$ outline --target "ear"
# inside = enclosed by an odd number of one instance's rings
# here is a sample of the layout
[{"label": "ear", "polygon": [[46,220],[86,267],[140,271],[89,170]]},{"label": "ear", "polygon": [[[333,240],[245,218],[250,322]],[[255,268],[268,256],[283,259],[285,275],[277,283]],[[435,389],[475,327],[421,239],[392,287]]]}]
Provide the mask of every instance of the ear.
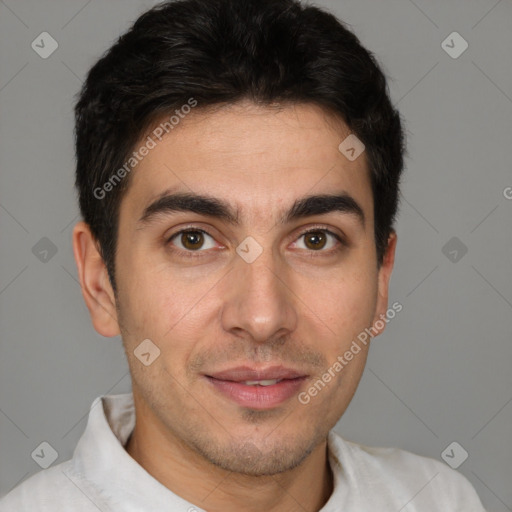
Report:
[{"label": "ear", "polygon": [[[376,310],[372,326],[373,324],[372,330],[377,332],[376,337],[384,331],[386,325],[385,318],[388,307],[388,295],[390,279],[394,264],[396,246],[397,242],[397,234],[393,229],[388,238],[388,244],[383,259],[383,261],[378,273],[378,293]],[[377,328],[375,324],[379,319],[380,321],[377,325],[384,324],[381,329]]]},{"label": "ear", "polygon": [[99,251],[97,243],[88,226],[85,222],[78,222],[73,229],[73,250],[78,272],[79,279],[84,299],[91,316],[92,323],[98,333],[106,337],[112,337],[120,334],[117,316],[115,296],[109,279],[107,270]]}]

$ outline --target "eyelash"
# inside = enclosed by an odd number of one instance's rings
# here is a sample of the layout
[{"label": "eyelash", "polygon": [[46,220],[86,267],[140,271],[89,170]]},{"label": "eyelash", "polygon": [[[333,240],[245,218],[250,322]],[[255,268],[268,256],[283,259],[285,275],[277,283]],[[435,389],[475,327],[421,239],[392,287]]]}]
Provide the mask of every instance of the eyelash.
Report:
[{"label": "eyelash", "polygon": [[[334,237],[339,243],[336,247],[326,251],[321,250],[315,251],[310,249],[311,257],[319,257],[332,255],[337,253],[348,245],[341,236],[324,227],[315,227],[307,230],[298,235],[297,239],[298,239],[310,233],[317,233],[322,232]],[[187,258],[199,258],[204,256],[204,250],[191,251],[189,250],[183,250],[174,247],[171,243],[173,239],[182,234],[191,232],[195,233],[197,232],[202,233],[214,238],[210,233],[203,229],[191,227],[178,231],[167,238],[165,245],[169,247],[171,252],[176,253],[180,253],[180,256]]]}]

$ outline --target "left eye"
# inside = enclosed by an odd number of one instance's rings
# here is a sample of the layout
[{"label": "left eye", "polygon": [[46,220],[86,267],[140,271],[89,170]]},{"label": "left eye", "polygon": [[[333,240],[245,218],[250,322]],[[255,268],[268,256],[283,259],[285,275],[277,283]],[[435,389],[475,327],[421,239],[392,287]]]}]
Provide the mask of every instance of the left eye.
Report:
[{"label": "left eye", "polygon": [[[303,243],[303,247],[298,248],[309,250],[318,251],[324,249],[328,250],[336,246],[336,240],[341,241],[339,237],[335,234],[325,229],[318,229],[314,230],[311,230],[307,232],[300,235],[298,240],[304,239]],[[297,241],[295,244],[299,244]],[[331,240],[329,241],[329,236]]]}]

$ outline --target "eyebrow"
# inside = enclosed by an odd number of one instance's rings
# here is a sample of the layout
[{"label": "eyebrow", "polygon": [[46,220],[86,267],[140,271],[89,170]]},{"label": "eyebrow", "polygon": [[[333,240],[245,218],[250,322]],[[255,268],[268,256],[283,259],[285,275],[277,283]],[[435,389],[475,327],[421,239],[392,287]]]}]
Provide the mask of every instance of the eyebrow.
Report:
[{"label": "eyebrow", "polygon": [[[171,193],[165,192],[144,209],[143,213],[138,222],[140,230],[161,215],[167,215],[176,212],[190,212],[210,217],[235,225],[239,225],[240,211],[221,199],[206,195],[201,195],[190,193]],[[281,216],[279,223],[283,224],[316,215],[323,215],[334,212],[345,214],[355,217],[365,230],[365,217],[363,209],[355,199],[346,192],[338,194],[331,194],[311,195],[296,199],[290,209]]]}]

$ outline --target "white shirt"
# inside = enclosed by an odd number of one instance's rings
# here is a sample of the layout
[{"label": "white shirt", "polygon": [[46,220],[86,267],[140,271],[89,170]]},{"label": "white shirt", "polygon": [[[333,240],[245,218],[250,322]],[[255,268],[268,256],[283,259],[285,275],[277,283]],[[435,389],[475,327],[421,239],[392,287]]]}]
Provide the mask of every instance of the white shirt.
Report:
[{"label": "white shirt", "polygon": [[[132,394],[99,396],[92,404],[86,428],[75,449],[72,459],[39,472],[20,484],[0,501],[0,512],[137,512],[205,512],[200,506],[184,500],[156,480],[125,451],[124,446],[135,425],[135,412]],[[373,448],[347,441],[331,430],[328,437],[328,456],[334,479],[333,493],[320,512],[437,512],[485,512],[474,489],[465,477],[439,461],[394,448]]]}]

